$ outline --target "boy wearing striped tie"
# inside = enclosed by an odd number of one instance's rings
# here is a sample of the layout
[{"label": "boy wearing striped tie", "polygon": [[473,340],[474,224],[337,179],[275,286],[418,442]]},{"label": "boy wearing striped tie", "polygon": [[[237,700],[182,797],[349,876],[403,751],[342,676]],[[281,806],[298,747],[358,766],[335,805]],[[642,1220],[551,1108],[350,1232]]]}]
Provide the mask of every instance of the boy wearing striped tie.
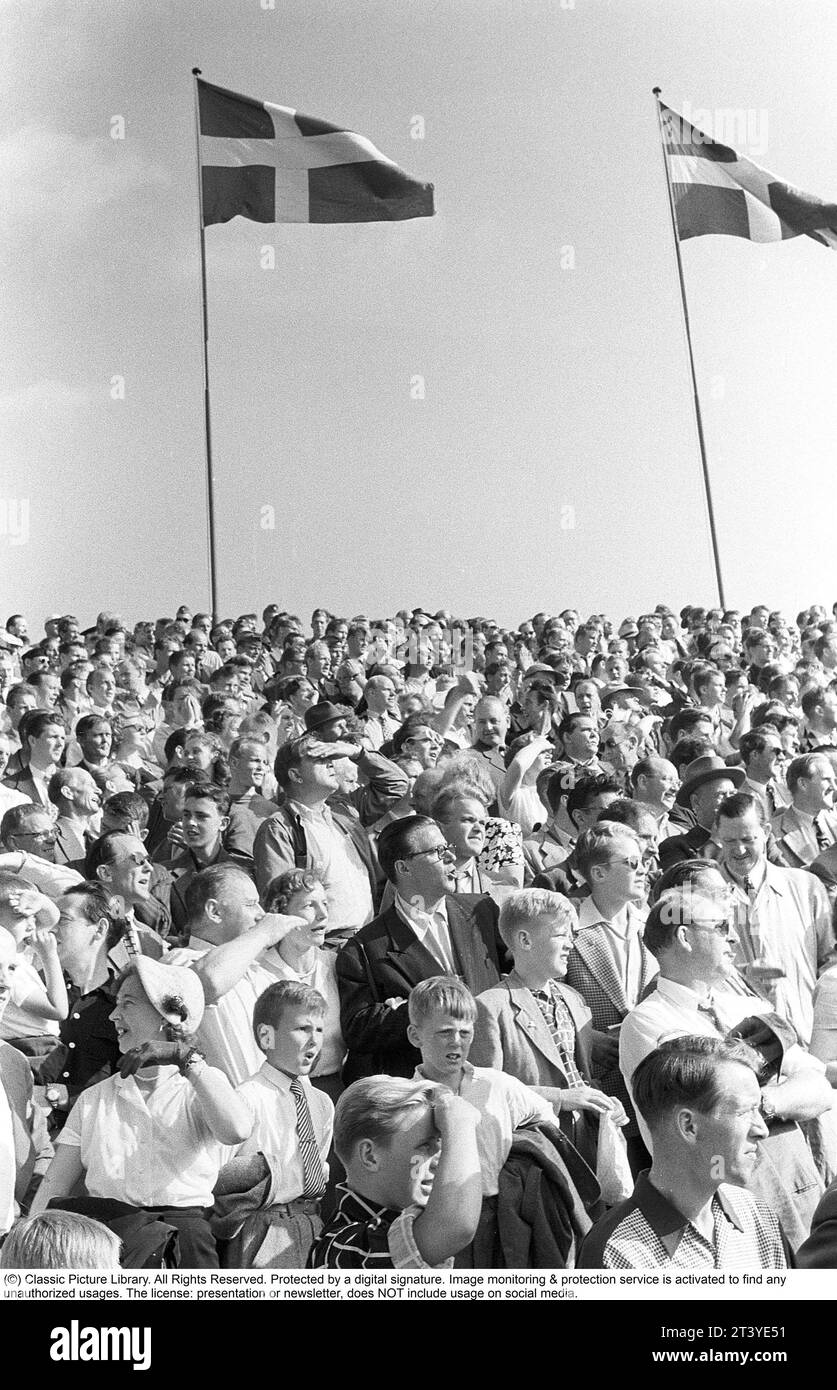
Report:
[{"label": "boy wearing striped tie", "polygon": [[241,1267],[304,1268],[311,1246],[323,1228],[319,1208],[328,1177],[327,1158],[332,1139],[334,1107],[327,1095],[312,1086],[308,1077],[322,1046],[326,1001],[318,991],[298,981],[283,981],[270,985],[257,999],[253,1017],[254,1036],[266,1059],[260,1071],[237,1089],[256,1119],[250,1139],[239,1153],[263,1153],[273,1177],[263,1207],[246,1221],[236,1245],[236,1261]]}]

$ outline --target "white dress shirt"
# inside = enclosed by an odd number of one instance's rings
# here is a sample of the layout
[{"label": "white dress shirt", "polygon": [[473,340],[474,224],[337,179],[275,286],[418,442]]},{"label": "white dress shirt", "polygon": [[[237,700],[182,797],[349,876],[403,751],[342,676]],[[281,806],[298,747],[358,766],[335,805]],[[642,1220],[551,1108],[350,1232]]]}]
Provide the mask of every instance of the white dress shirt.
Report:
[{"label": "white dress shirt", "polygon": [[9,810],[16,806],[20,805],[29,804],[29,798],[22,793],[0,784],[0,819]]},{"label": "white dress shirt", "polygon": [[369,876],[366,867],[350,837],[335,825],[328,806],[315,810],[296,802],[290,802],[293,809],[298,815],[304,829],[307,848],[307,868],[319,878],[326,890],[330,929],[359,928],[373,919],[374,911]]},{"label": "white dress shirt", "polygon": [[395,907],[401,917],[411,928],[418,939],[434,957],[439,964],[441,973],[454,975],[458,974],[450,935],[446,901],[443,897],[430,911],[425,911],[406,901],[397,891],[395,897]]},{"label": "white dress shirt", "polygon": [[[631,1079],[640,1062],[666,1040],[689,1035],[723,1037],[746,1018],[774,1012],[769,1002],[721,985],[705,994],[660,976],[653,992],[637,1005],[622,1023],[619,1038],[619,1064],[629,1092],[632,1096]],[[784,1053],[780,1074],[780,1079],[786,1079],[801,1070],[825,1070],[824,1065],[798,1044],[792,1044]],[[645,1145],[651,1147],[650,1136],[641,1118],[637,1116]],[[718,1020],[720,1028],[714,1022],[710,1008]]]},{"label": "white dress shirt", "polygon": [[31,1005],[49,1003],[46,987],[35,965],[31,952],[26,948],[18,952],[9,1001],[0,1019],[0,1041],[16,1038],[40,1037],[49,1033],[58,1041],[59,1025],[57,1021],[41,1017],[32,1012]]},{"label": "white dress shirt", "polygon": [[[304,1188],[303,1170],[297,1128],[296,1104],[290,1089],[293,1079],[264,1060],[260,1070],[238,1088],[238,1092],[254,1116],[255,1122],[250,1138],[239,1149],[239,1153],[261,1152],[273,1159],[274,1179],[268,1201],[269,1206],[284,1204],[302,1197]],[[328,1096],[312,1086],[306,1077],[299,1077],[307,1100],[325,1178],[329,1175],[327,1160],[332,1138],[334,1107]]]},{"label": "white dress shirt", "polygon": [[0,1234],[7,1232],[13,1223],[15,1214],[16,1152],[14,1138],[11,1111],[4,1087],[0,1082]]},{"label": "white dress shirt", "polygon": [[310,1074],[313,1078],[337,1074],[341,1069],[346,1050],[340,1026],[340,1003],[336,975],[337,952],[330,950],[317,949],[314,970],[310,975],[301,975],[281,957],[277,948],[265,952],[260,959],[261,966],[276,981],[287,980],[304,983],[318,991],[326,1001],[322,1050]]},{"label": "white dress shirt", "polygon": [[139,1207],[210,1207],[213,1203],[212,1190],[229,1151],[216,1140],[203,1119],[194,1086],[175,1067],[160,1067],[156,1085],[150,1090],[138,1083],[136,1077],[115,1075],[81,1093],[55,1143],[78,1148],[85,1171],[85,1184],[89,1196],[114,1199]]},{"label": "white dress shirt", "polygon": [[[463,1065],[464,1073],[459,1094],[479,1111],[480,1119],[476,1133],[482,1180],[483,1197],[495,1196],[498,1191],[500,1173],[510,1153],[514,1130],[519,1127],[544,1122],[556,1125],[556,1118],[552,1105],[528,1086],[498,1069],[475,1067],[466,1061]],[[419,1066],[414,1074],[416,1079],[426,1079],[423,1067]]]},{"label": "white dress shirt", "polygon": [[[254,961],[235,985],[213,1004],[208,1005],[195,1038],[195,1043],[210,1065],[224,1072],[234,1086],[238,1086],[261,1067],[264,1057],[253,1036],[253,1014],[256,1001],[263,992],[276,978],[260,961]],[[173,950],[165,958],[167,964],[189,966],[216,948],[210,943],[192,935],[187,947]]]}]

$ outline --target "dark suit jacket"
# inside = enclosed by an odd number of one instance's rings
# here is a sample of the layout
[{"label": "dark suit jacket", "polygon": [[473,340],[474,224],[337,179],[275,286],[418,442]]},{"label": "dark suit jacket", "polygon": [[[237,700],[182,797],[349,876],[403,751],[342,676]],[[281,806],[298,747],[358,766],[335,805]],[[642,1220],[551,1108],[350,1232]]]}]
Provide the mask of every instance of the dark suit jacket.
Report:
[{"label": "dark suit jacket", "polygon": [[814,1213],[809,1237],[798,1249],[796,1257],[797,1266],[802,1269],[837,1269],[837,1181],[830,1185],[821,1199]]},{"label": "dark suit jacket", "polygon": [[710,832],[701,826],[696,824],[683,834],[670,836],[661,842],[659,849],[661,868],[663,872],[683,861],[704,857],[704,850],[711,837]]},{"label": "dark suit jacket", "polygon": [[[440,965],[393,906],[358,931],[338,953],[336,967],[341,1006],[341,1028],[348,1052],[343,1074],[345,1083],[379,1072],[397,1076],[411,1077],[422,1056],[407,1040],[408,1013],[405,1004],[394,1010],[384,1003],[389,998],[407,999],[412,988],[423,980],[440,974]],[[496,933],[497,904],[488,897],[458,895],[446,897],[450,936],[460,974],[475,996],[499,983],[502,946]]]},{"label": "dark suit jacket", "polygon": [[43,800],[39,791],[30,775],[28,767],[19,770],[13,775],[7,774],[3,781],[4,786],[21,794],[38,806],[51,810],[53,809],[48,800]]},{"label": "dark suit jacket", "polygon": [[[169,898],[170,930],[173,934],[184,933],[188,920],[188,911],[186,905],[186,893],[191,882],[200,869],[189,849],[184,851],[165,865],[172,879]],[[245,861],[227,852],[222,845],[212,864],[232,863],[252,876],[252,867]]]}]

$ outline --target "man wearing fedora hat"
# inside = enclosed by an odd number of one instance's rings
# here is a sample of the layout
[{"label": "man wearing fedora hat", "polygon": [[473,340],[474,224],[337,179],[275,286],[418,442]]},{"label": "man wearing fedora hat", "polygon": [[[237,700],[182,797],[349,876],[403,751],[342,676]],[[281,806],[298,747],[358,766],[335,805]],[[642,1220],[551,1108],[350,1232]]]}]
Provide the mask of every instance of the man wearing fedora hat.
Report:
[{"label": "man wearing fedora hat", "polygon": [[745,777],[743,769],[729,766],[716,754],[706,754],[688,764],[676,800],[677,805],[692,810],[696,823],[684,834],[669,836],[660,844],[660,861],[663,872],[682,860],[706,857],[706,847],[711,839],[717,810],[723,800],[739,788]]},{"label": "man wearing fedora hat", "polygon": [[[716,754],[704,754],[687,765],[684,771],[682,783],[676,797],[676,804],[692,812],[696,823],[682,834],[668,837],[660,843],[660,861],[663,872],[682,860],[695,858],[720,857],[716,841],[714,850],[710,847],[718,809],[722,801],[740,788],[745,779],[743,768],[729,766]],[[766,856],[769,862],[779,867],[788,867],[787,862],[768,825],[766,833]]]}]

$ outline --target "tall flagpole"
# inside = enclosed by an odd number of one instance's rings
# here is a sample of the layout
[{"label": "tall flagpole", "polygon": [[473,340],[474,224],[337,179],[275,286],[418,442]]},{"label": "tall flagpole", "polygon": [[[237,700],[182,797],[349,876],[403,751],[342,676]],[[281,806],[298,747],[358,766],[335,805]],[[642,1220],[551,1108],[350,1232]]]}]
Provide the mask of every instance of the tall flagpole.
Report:
[{"label": "tall flagpole", "polygon": [[215,516],[214,489],[212,465],[210,398],[208,360],[208,334],[207,289],[200,138],[200,118],[198,82],[202,70],[193,67],[198,189],[198,201],[200,244],[202,322],[203,336],[204,416],[205,454],[206,460],[208,567],[210,598],[210,610],[214,624],[219,618],[216,571]]},{"label": "tall flagpole", "polygon": [[657,110],[663,158],[677,265],[690,369],[705,494],[719,602],[722,609],[726,608],[712,494],[696,377],[688,311],[670,173],[663,126],[659,87],[655,87],[652,92],[657,101]]}]

